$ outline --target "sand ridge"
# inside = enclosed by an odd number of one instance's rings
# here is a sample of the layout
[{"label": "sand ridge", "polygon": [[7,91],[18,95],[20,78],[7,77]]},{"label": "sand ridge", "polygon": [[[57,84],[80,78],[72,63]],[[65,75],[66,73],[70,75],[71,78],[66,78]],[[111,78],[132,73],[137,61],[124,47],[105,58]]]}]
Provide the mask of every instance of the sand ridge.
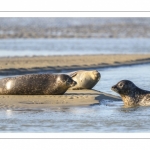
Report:
[{"label": "sand ridge", "polygon": [[63,70],[73,70],[88,69],[104,67],[109,67],[127,65],[139,64],[146,63],[150,63],[150,54],[128,54],[122,55],[124,54],[118,54],[114,55],[110,54],[111,55],[81,55],[61,56],[43,56],[23,57],[10,57],[0,58],[0,75],[11,75],[24,74],[31,73],[44,72],[48,71],[49,72],[59,72]]}]

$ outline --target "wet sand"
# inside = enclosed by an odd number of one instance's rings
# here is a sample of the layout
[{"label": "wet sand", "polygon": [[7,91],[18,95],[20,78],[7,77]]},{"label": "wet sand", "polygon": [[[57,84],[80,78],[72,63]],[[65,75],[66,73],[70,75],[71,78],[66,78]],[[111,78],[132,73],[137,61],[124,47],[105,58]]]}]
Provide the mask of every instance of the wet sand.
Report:
[{"label": "wet sand", "polygon": [[118,101],[122,100],[119,97],[108,94],[93,90],[69,90],[63,95],[0,95],[0,107],[1,109],[10,110],[14,110],[18,111],[25,110],[35,110],[46,109],[52,107],[56,107],[75,106],[99,105],[103,99]]},{"label": "wet sand", "polygon": [[68,71],[72,70],[89,69],[93,69],[105,67],[114,67],[126,65],[130,65],[146,63],[150,63],[150,54],[132,54],[120,55],[116,54],[118,55],[82,55],[62,56],[44,56],[24,57],[16,57],[0,58],[0,75],[16,75],[32,73],[46,72],[62,72],[63,70]]}]

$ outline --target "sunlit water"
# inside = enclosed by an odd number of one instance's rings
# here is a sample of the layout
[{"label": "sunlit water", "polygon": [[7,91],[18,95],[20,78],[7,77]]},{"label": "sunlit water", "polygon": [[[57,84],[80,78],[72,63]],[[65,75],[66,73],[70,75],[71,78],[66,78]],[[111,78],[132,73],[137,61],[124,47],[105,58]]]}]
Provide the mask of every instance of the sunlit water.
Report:
[{"label": "sunlit water", "polygon": [[[94,132],[98,133],[105,132],[150,132],[150,128],[149,124],[150,120],[150,107],[123,108],[123,101],[113,101],[110,99],[100,101],[100,105],[89,106],[79,107],[60,107],[38,110],[28,110],[18,111],[11,109],[0,109],[0,132],[54,132],[52,133],[60,132],[58,133],[67,132]],[[46,40],[42,39],[34,40],[25,40],[0,40],[0,56],[21,56],[44,55],[87,54],[98,54],[135,53],[150,53],[150,44],[149,39],[83,39],[72,39]],[[146,64],[144,65],[136,65],[132,66],[120,67],[97,69],[101,74],[101,79],[94,89],[104,92],[112,94],[117,95],[115,92],[111,91],[111,86],[115,84],[119,81],[123,79],[127,79],[132,81],[138,86],[146,90],[150,90],[150,64]]]},{"label": "sunlit water", "polygon": [[116,39],[112,38],[114,39],[6,39],[0,40],[0,57],[15,56],[31,56],[36,55],[34,56],[43,55],[74,55],[93,54],[128,54],[139,53],[137,54],[146,53],[144,54],[150,53],[150,44],[149,39]]}]

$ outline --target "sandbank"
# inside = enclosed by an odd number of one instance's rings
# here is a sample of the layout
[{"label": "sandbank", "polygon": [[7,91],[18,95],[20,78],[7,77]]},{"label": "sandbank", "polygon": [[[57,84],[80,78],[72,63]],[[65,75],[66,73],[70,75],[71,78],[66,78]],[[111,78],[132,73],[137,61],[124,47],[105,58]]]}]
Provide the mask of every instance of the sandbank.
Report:
[{"label": "sandbank", "polygon": [[114,96],[110,94],[105,93],[94,90],[69,90],[63,95],[0,95],[0,109],[9,110],[14,110],[18,111],[25,110],[37,110],[46,109],[54,107],[58,107],[75,106],[82,106],[99,105],[101,104],[101,100],[108,100],[119,101],[121,100],[120,97]]},{"label": "sandbank", "polygon": [[125,55],[118,54],[114,55],[110,54],[111,55],[81,55],[61,56],[43,56],[23,57],[10,57],[0,58],[0,75],[16,75],[32,73],[47,72],[56,72],[56,73],[60,72],[73,70],[88,69],[93,69],[107,67],[114,67],[128,65],[142,64],[146,63],[150,63],[150,54],[123,54]]},{"label": "sandbank", "polygon": [[[129,55],[84,55],[62,56],[44,56],[22,57],[8,57],[0,59],[0,75],[9,75],[7,76],[33,73],[52,72],[56,73],[60,72],[84,69],[88,70],[89,69],[93,69],[107,67],[117,67],[127,65],[134,65],[139,64],[150,63],[150,54],[131,54]],[[89,90],[69,90],[63,95],[0,95],[0,109],[4,109],[9,110],[9,109],[18,110],[39,110],[44,108],[55,107],[77,106],[94,105],[99,105],[103,99],[113,100],[116,101],[121,100],[120,97],[114,96],[110,94],[99,92],[101,91]]]}]

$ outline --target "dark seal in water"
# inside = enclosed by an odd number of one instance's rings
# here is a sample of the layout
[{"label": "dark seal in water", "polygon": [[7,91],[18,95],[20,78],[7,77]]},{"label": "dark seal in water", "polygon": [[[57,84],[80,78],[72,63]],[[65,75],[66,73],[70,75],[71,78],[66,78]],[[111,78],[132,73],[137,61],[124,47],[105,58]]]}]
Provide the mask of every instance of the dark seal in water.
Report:
[{"label": "dark seal in water", "polygon": [[29,75],[25,75],[21,76],[4,78],[0,80],[0,94],[3,95],[59,95],[63,94],[72,86],[76,85],[76,83],[70,76],[63,74],[58,75],[50,74],[33,74]]},{"label": "dark seal in water", "polygon": [[115,85],[111,87],[113,88],[110,88],[117,93],[120,94],[121,97],[123,101],[125,106],[134,106],[138,105],[145,106],[149,106],[150,104],[150,91],[148,91],[141,89],[138,87],[132,82],[128,80],[123,80],[119,82]]}]

